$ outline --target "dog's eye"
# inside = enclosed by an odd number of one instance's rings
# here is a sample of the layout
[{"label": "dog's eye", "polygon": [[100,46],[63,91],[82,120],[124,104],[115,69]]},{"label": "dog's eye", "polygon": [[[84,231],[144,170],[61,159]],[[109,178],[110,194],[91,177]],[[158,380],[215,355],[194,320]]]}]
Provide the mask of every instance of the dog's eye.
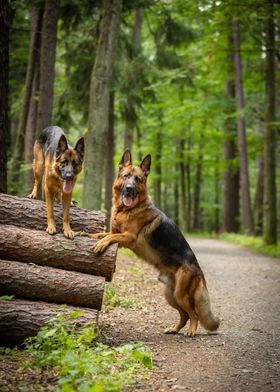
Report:
[{"label": "dog's eye", "polygon": [[141,183],[142,182],[142,178],[138,176],[137,177],[136,175],[135,180],[137,183]]},{"label": "dog's eye", "polygon": [[76,160],[72,160],[72,165],[73,167],[77,166],[77,161]]},{"label": "dog's eye", "polygon": [[130,173],[127,173],[123,175],[124,180],[125,179],[127,179],[132,175]]},{"label": "dog's eye", "polygon": [[65,166],[66,164],[67,166],[68,161],[67,160],[63,160],[62,162],[61,160],[61,165]]}]

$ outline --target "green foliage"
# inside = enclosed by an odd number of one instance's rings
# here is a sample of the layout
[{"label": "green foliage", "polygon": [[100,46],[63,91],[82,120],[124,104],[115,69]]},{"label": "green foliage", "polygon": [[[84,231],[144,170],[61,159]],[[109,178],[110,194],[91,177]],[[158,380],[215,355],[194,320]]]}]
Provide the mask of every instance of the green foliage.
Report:
[{"label": "green foliage", "polygon": [[131,296],[128,296],[124,298],[120,295],[118,293],[111,283],[106,283],[105,286],[104,301],[104,305],[109,308],[117,307],[130,308],[135,307],[136,303],[137,303],[137,299]]},{"label": "green foliage", "polygon": [[124,387],[133,383],[135,373],[140,371],[145,373],[145,369],[151,369],[152,365],[151,352],[140,343],[135,343],[127,344],[116,347],[110,347],[102,343],[97,343],[97,330],[94,324],[87,324],[80,328],[73,324],[73,320],[80,315],[78,311],[69,316],[71,317],[66,317],[65,313],[62,312],[50,320],[46,326],[42,327],[37,336],[27,339],[25,343],[25,351],[27,355],[22,367],[25,369],[30,367],[35,368],[41,371],[53,369],[58,376],[56,391],[72,392],[77,391],[83,392],[96,391],[121,391]]},{"label": "green foliage", "polygon": [[14,295],[2,295],[4,296],[0,296],[0,300],[10,300],[14,299]]},{"label": "green foliage", "polygon": [[260,237],[247,236],[242,234],[226,233],[223,234],[218,237],[223,240],[237,244],[248,248],[261,254],[273,257],[278,258],[280,259],[280,245],[265,245],[263,239]]}]

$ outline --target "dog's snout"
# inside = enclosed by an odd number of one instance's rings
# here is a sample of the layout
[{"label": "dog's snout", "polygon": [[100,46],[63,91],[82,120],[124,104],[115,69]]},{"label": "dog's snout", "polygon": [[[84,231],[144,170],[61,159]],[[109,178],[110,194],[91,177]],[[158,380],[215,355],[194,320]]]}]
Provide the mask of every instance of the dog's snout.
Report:
[{"label": "dog's snout", "polygon": [[66,180],[68,181],[72,181],[74,177],[73,173],[69,172],[67,172],[65,178],[66,176]]},{"label": "dog's snout", "polygon": [[127,184],[126,187],[127,192],[128,191],[132,191],[134,188],[132,184]]}]

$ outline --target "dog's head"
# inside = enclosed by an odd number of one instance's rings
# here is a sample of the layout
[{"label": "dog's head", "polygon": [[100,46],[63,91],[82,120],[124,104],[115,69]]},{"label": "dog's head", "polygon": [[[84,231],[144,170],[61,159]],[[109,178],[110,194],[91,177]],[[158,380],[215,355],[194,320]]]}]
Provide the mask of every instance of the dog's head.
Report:
[{"label": "dog's head", "polygon": [[68,146],[68,143],[65,135],[61,135],[58,144],[56,151],[56,167],[62,182],[62,187],[63,193],[68,194],[72,193],[73,187],[73,181],[80,172],[82,170],[84,153],[84,139],[83,137],[79,139],[74,148]]},{"label": "dog's head", "polygon": [[118,175],[115,181],[114,186],[115,201],[119,206],[123,206],[129,209],[135,207],[139,203],[147,198],[147,178],[150,172],[151,158],[150,154],[147,155],[138,166],[132,166],[132,160],[130,150],[126,150],[123,155],[119,165]]}]

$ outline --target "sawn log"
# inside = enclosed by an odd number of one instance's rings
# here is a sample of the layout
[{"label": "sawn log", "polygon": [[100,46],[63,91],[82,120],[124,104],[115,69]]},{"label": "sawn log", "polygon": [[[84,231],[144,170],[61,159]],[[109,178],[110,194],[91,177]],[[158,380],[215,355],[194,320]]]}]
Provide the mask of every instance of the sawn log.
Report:
[{"label": "sawn log", "polygon": [[[12,300],[0,300],[0,346],[11,346],[20,345],[27,337],[36,335],[40,327],[44,325],[49,319],[55,316],[62,311],[62,309],[61,305],[39,301],[34,301],[14,299]],[[98,311],[90,309],[68,306],[63,311],[66,316],[72,314],[77,311],[81,311],[83,313],[77,318],[69,318],[70,322],[81,326],[86,323],[92,322],[97,324],[98,318]]]},{"label": "sawn log", "polygon": [[64,304],[69,304],[79,306],[83,306],[100,310],[102,305],[103,294],[105,281],[104,277],[99,277],[70,271],[66,271],[54,268],[38,266],[33,264],[27,264],[15,261],[4,260],[0,260],[0,295],[14,295],[19,298],[35,300]]},{"label": "sawn log", "polygon": [[33,230],[9,225],[0,225],[0,258],[9,260],[13,260],[40,265],[44,265],[69,270],[105,277],[110,282],[114,273],[117,250],[117,244],[113,244],[107,248],[105,252],[99,256],[94,255],[92,248],[94,244],[97,240],[82,236],[76,237],[72,240],[65,238],[63,234],[50,235],[44,231]]},{"label": "sawn log", "polygon": [[[47,215],[45,202],[37,200],[33,200],[26,198],[21,198],[14,196],[0,193],[0,224],[6,224],[45,231],[47,227]],[[104,231],[105,223],[105,217],[103,213],[96,211],[92,211],[75,207],[70,207],[70,224],[73,231],[84,231],[92,233],[100,232]],[[57,231],[62,233],[62,204],[54,203],[54,212]]]}]

